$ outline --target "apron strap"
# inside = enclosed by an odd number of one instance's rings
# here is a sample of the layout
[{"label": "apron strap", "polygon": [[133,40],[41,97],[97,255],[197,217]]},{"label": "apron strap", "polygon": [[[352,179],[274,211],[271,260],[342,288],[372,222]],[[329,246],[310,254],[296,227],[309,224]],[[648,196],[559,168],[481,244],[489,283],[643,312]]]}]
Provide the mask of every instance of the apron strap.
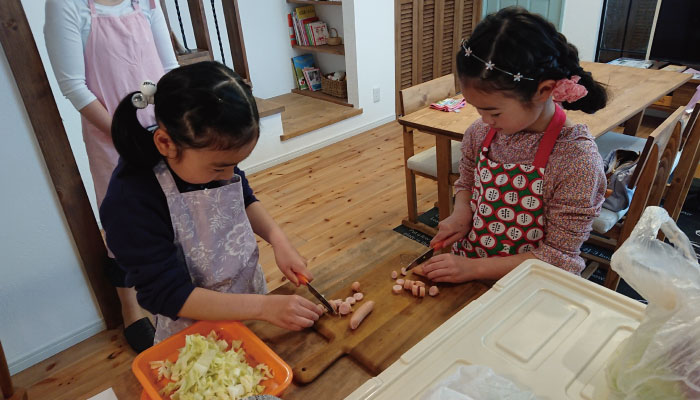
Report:
[{"label": "apron strap", "polygon": [[167,198],[169,194],[170,195],[178,195],[180,194],[174,179],[165,161],[161,160],[153,169],[155,175],[163,191]]},{"label": "apron strap", "polygon": [[545,168],[553,148],[566,121],[566,115],[560,106],[555,104],[555,113],[546,130],[544,135],[540,141],[533,164],[536,168]]},{"label": "apron strap", "polygon": [[155,0],[150,0],[150,8],[151,10],[155,10],[156,8]]},{"label": "apron strap", "polygon": [[96,6],[95,8],[94,0],[88,0],[88,4],[90,9],[91,16],[94,17],[97,15]]},{"label": "apron strap", "polygon": [[487,148],[489,147],[492,140],[495,135],[496,132],[497,131],[492,128],[490,128],[490,129],[482,144],[482,150],[483,148]]}]

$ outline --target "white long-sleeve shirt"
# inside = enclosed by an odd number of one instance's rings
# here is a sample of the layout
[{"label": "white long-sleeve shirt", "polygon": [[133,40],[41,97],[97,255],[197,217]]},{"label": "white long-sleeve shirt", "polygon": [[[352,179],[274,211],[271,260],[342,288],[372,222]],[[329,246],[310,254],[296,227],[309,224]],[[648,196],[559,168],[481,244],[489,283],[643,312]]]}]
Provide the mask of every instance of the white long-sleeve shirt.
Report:
[{"label": "white long-sleeve shirt", "polygon": [[[87,88],[85,73],[84,51],[91,27],[91,17],[88,0],[47,0],[45,7],[45,19],[44,32],[49,58],[61,91],[64,96],[69,99],[76,109],[80,110],[95,100],[96,96]],[[166,72],[178,67],[177,62],[164,16],[157,1],[155,9],[150,9],[150,0],[138,0],[142,13],[150,24],[153,37],[160,60]],[[124,0],[119,4],[112,6],[106,6],[94,3],[98,14],[119,16],[133,12],[132,0]]]}]

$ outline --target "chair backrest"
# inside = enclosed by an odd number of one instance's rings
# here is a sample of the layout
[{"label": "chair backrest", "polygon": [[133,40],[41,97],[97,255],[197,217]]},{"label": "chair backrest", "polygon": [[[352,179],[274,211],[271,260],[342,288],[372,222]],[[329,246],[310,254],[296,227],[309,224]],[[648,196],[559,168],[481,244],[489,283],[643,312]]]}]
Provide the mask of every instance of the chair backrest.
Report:
[{"label": "chair backrest", "polygon": [[456,93],[454,74],[450,74],[404,89],[400,91],[400,111],[402,115],[406,115],[429,105],[435,102],[449,97],[453,97]]},{"label": "chair backrest", "polygon": [[682,142],[681,153],[664,201],[664,207],[674,220],[678,218],[689,189],[694,177],[697,166],[700,161],[700,125],[697,121],[700,110],[700,102],[695,106],[686,125]]},{"label": "chair backrest", "polygon": [[681,128],[680,119],[684,109],[681,107],[664,121],[650,134],[635,170],[635,174],[639,171],[636,183],[636,188],[631,200],[630,205],[617,241],[618,245],[622,244],[629,235],[646,207],[652,205],[659,205],[681,142]]}]

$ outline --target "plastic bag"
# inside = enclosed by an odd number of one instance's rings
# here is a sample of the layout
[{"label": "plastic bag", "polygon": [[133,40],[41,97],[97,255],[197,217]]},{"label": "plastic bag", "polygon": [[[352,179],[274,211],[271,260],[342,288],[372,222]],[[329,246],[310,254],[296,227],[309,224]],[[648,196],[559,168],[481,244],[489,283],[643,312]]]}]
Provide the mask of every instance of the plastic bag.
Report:
[{"label": "plastic bag", "polygon": [[[700,399],[700,266],[688,238],[677,226],[664,209],[657,207],[648,207],[630,236],[612,256],[611,267],[632,287],[648,301],[643,320],[637,329],[621,344],[610,358],[606,367],[606,376],[610,399]],[[673,246],[657,239],[659,227]]]},{"label": "plastic bag", "polygon": [[424,394],[420,400],[534,400],[538,399],[532,393],[524,391],[517,387],[515,383],[495,373],[491,368],[485,366],[472,365],[459,367],[457,371]]}]

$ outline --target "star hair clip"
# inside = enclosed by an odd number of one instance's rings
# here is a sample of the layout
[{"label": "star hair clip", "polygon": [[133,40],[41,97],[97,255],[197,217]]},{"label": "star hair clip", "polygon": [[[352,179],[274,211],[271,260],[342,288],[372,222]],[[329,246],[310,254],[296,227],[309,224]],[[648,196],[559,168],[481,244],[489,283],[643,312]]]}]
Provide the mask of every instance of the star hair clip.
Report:
[{"label": "star hair clip", "polygon": [[472,57],[479,61],[485,65],[485,69],[491,71],[496,70],[509,75],[513,77],[513,81],[518,82],[525,80],[533,81],[535,79],[523,76],[520,72],[514,73],[510,72],[498,67],[490,60],[486,61],[479,57],[474,54],[470,47],[467,46],[467,41],[463,39],[461,46],[463,48],[465,57]]}]

